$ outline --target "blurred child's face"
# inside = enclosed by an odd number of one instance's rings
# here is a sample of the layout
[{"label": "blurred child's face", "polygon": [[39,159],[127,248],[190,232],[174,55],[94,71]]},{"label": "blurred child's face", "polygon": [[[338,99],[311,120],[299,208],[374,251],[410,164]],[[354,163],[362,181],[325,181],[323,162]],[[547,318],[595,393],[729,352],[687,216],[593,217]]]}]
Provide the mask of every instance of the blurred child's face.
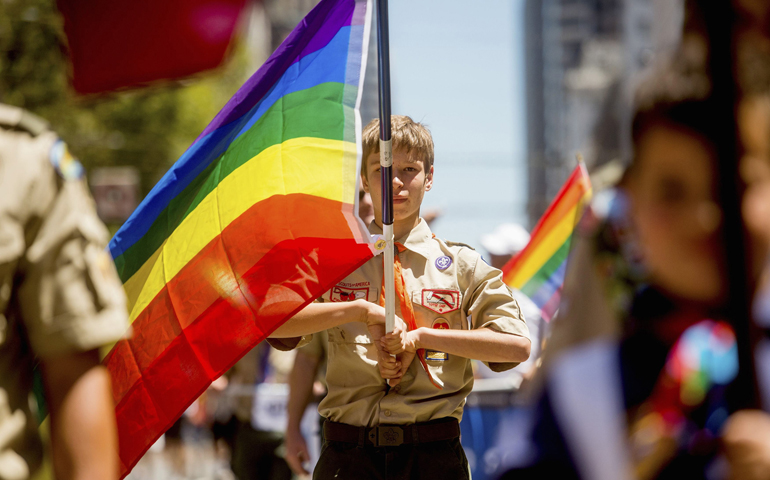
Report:
[{"label": "blurred child's face", "polygon": [[675,127],[661,125],[654,126],[643,135],[637,151],[636,167],[629,184],[633,221],[638,233],[642,250],[654,284],[675,297],[713,305],[723,300],[725,292],[719,235],[721,215],[716,199],[713,157],[709,149],[697,136]]},{"label": "blurred child's face", "polygon": [[[425,162],[417,158],[412,158],[400,149],[394,149],[393,154],[393,166],[392,171],[394,222],[417,223],[421,204],[425,193],[430,190],[432,186],[433,168],[426,172]],[[365,192],[370,193],[376,222],[382,225],[382,201],[380,157],[379,153],[371,153],[365,162],[366,174],[361,176]]]}]

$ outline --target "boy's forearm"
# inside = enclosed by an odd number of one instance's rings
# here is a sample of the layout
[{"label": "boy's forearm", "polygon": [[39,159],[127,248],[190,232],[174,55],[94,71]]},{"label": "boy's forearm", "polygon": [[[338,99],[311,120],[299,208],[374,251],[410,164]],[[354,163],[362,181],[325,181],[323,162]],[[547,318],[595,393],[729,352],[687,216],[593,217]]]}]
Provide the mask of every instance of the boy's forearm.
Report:
[{"label": "boy's forearm", "polygon": [[414,331],[416,342],[416,347],[439,351],[467,358],[489,362],[504,363],[519,363],[527,360],[530,353],[531,343],[529,339],[521,336],[498,332],[489,328],[483,328],[471,330],[452,330],[434,329],[422,327]]},{"label": "boy's forearm", "polygon": [[363,300],[356,300],[348,302],[311,303],[273,332],[269,337],[282,338],[292,338],[315,333],[347,323],[365,321],[371,304]]}]

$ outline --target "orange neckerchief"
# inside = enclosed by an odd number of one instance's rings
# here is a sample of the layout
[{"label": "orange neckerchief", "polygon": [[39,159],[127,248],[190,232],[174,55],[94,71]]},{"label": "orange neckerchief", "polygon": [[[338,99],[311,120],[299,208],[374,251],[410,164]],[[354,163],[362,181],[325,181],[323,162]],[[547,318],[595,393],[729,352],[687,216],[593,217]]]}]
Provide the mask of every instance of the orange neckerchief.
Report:
[{"label": "orange neckerchief", "polygon": [[[394,268],[395,290],[400,300],[401,316],[410,330],[415,330],[417,327],[412,303],[410,298],[406,291],[402,268],[399,256],[397,253],[394,257]],[[419,360],[433,385],[440,389],[444,389],[441,385],[432,375],[426,362],[423,348],[417,350],[416,354]],[[383,277],[383,283],[379,302],[381,306],[385,306],[385,295],[384,274]],[[398,242],[394,242],[399,254],[405,251],[406,247]]]}]

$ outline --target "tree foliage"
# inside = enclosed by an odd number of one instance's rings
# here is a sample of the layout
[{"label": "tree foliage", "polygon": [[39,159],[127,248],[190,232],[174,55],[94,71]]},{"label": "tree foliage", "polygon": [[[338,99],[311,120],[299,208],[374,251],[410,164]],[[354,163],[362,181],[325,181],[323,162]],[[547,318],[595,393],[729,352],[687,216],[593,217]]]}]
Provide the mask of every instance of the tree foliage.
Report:
[{"label": "tree foliage", "polygon": [[224,65],[213,72],[206,72],[181,81],[165,82],[145,88],[86,97],[76,95],[69,83],[70,68],[62,19],[53,0],[0,0],[0,101],[25,108],[47,119],[87,169],[102,166],[135,166],[140,171],[142,195],[146,194],[149,190],[197,136],[251,72],[247,72],[246,49],[242,44],[235,48]]}]

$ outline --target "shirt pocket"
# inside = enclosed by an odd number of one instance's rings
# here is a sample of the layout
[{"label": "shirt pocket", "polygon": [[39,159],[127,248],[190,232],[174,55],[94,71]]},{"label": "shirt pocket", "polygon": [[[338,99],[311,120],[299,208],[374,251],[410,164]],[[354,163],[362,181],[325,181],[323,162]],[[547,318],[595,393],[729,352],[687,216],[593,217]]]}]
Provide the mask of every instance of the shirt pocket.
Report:
[{"label": "shirt pocket", "polygon": [[[378,303],[379,299],[379,289],[368,284],[368,282],[361,282],[357,283],[339,283],[323,294],[323,301],[337,303],[358,300],[365,300],[374,303]],[[329,343],[371,345],[372,343],[367,327],[364,323],[356,322],[340,325],[329,330]]]},{"label": "shirt pocket", "polygon": [[366,324],[359,322],[352,322],[350,323],[341,325],[328,330],[330,343],[347,344],[374,345],[369,334]]},{"label": "shirt pocket", "polygon": [[412,302],[414,307],[417,326],[439,329],[463,329],[462,295],[458,289],[446,288],[425,288],[412,292]]},{"label": "shirt pocket", "polygon": [[328,330],[329,346],[329,358],[334,357],[347,363],[348,367],[352,368],[356,363],[354,359],[357,357],[364,361],[367,365],[377,366],[378,354],[377,349],[371,339],[367,327],[364,323],[356,322],[352,322]]}]

